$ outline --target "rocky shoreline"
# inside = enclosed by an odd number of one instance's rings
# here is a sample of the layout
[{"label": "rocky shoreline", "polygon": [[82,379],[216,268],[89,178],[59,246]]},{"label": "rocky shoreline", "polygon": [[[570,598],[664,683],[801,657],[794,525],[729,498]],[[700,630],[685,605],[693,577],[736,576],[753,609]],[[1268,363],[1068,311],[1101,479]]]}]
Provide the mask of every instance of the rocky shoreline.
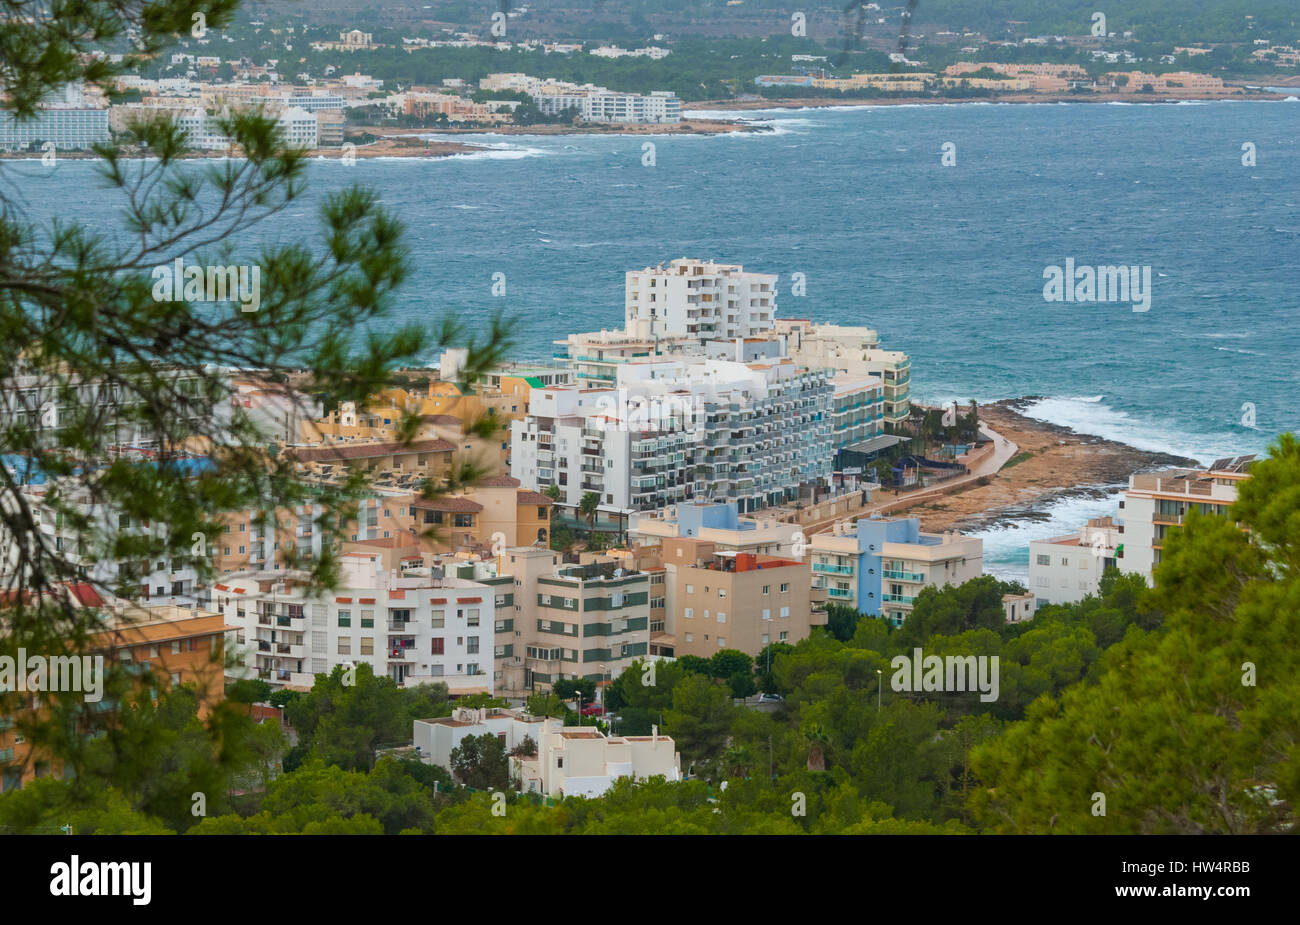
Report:
[{"label": "rocky shoreline", "polygon": [[1131,473],[1164,468],[1197,466],[1197,461],[1176,455],[1142,450],[1122,443],[1025,416],[1021,411],[1041,397],[1029,396],[979,406],[980,421],[1019,447],[1016,456],[995,476],[953,494],[936,498],[908,510],[909,514],[920,517],[923,529],[929,531],[956,530],[969,532],[1021,522],[1047,521],[1045,508],[1054,503],[1075,498],[1103,499],[1125,486]]}]

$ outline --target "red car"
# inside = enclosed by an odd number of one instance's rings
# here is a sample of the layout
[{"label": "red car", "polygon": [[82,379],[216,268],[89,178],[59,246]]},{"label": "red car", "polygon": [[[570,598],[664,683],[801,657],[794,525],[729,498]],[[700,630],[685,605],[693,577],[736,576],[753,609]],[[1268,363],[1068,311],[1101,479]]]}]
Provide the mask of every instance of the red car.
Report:
[{"label": "red car", "polygon": [[597,716],[602,715],[606,712],[604,707],[599,705],[592,705],[581,709],[581,715],[585,717],[590,716]]}]

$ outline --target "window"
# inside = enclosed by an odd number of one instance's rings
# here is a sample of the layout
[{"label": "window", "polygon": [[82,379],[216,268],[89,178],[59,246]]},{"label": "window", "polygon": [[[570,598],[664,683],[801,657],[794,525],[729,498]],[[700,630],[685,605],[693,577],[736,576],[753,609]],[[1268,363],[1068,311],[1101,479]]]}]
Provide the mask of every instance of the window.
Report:
[{"label": "window", "polygon": [[780,586],[780,592],[785,593],[789,591],[789,583],[782,583]]},{"label": "window", "polygon": [[311,635],[312,654],[327,654],[327,633],[323,631],[313,631]]},{"label": "window", "polygon": [[762,620],[767,621],[771,620],[771,613],[770,609],[762,609]]},{"label": "window", "polygon": [[790,615],[790,609],[787,605],[780,608],[780,617],[784,618],[788,618]]},{"label": "window", "polygon": [[360,624],[361,628],[373,628],[374,624],[374,610],[362,610],[360,614]]},{"label": "window", "polygon": [[694,588],[692,584],[687,584],[685,590],[688,595],[694,593]]},{"label": "window", "polygon": [[719,598],[726,598],[727,594],[725,588],[718,588],[718,594]]},{"label": "window", "polygon": [[686,642],[689,643],[693,642],[694,638],[693,633],[686,633],[685,636]]},{"label": "window", "polygon": [[444,646],[445,642],[442,637],[436,637],[431,640],[431,654],[436,655],[441,655],[445,654]]},{"label": "window", "polygon": [[684,618],[689,619],[693,619],[693,608],[688,607],[684,609]]},{"label": "window", "polygon": [[441,610],[433,610],[431,613],[431,624],[432,628],[444,628],[445,624],[445,611]]},{"label": "window", "polygon": [[360,655],[373,655],[374,651],[374,637],[370,636],[363,636],[360,640]]},{"label": "window", "polygon": [[1036,557],[1036,563],[1040,566],[1050,566],[1051,558],[1049,554],[1038,554]]},{"label": "window", "polygon": [[337,654],[343,655],[347,655],[351,654],[351,637],[340,637],[337,639]]},{"label": "window", "polygon": [[766,595],[770,594],[770,586],[765,584],[762,588],[762,595]]},{"label": "window", "polygon": [[788,637],[788,632],[782,630],[779,635],[779,641],[783,642],[787,641]]},{"label": "window", "polygon": [[478,654],[480,650],[479,648],[480,638],[476,636],[467,637],[466,644],[466,648],[467,654]]},{"label": "window", "polygon": [[181,645],[182,645],[180,640],[176,640],[171,643],[171,654],[180,654],[182,650]]},{"label": "window", "polygon": [[716,616],[717,622],[720,623],[726,623],[726,616],[725,612],[719,611]]},{"label": "window", "polygon": [[351,615],[349,610],[338,610],[338,627],[351,627]]},{"label": "window", "polygon": [[480,625],[480,608],[472,608],[464,611],[467,622],[467,626],[476,627]]},{"label": "window", "polygon": [[761,634],[761,643],[765,645],[769,644],[769,634]]},{"label": "window", "polygon": [[1060,561],[1061,566],[1068,566],[1068,561],[1069,563],[1068,557],[1062,557]]},{"label": "window", "polygon": [[181,682],[181,673],[178,671],[170,673],[170,683],[174,686],[178,686]]}]

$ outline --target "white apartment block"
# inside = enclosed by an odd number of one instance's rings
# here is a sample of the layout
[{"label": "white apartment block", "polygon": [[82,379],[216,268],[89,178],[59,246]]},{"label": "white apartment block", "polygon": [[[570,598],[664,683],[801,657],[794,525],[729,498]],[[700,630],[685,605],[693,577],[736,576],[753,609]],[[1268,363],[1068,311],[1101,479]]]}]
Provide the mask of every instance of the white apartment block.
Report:
[{"label": "white apartment block", "polygon": [[1248,468],[1255,457],[1251,455],[1217,460],[1206,470],[1173,469],[1155,473],[1132,475],[1121,505],[1123,542],[1119,555],[1123,571],[1140,573],[1153,583],[1153,571],[1161,560],[1165,541],[1170,531],[1179,528],[1192,509],[1204,514],[1226,515],[1229,508],[1236,500],[1238,484],[1248,477]]},{"label": "white apartment block", "polygon": [[773,330],[776,308],[777,275],[745,272],[741,265],[728,265],[694,259],[681,258],[664,265],[626,272],[625,329],[630,335],[643,338],[662,336],[689,336],[699,340],[732,339],[757,336]]},{"label": "white apartment block", "polygon": [[[178,123],[187,136],[187,143],[190,147],[202,150],[222,150],[230,147],[235,142],[223,132],[217,121],[219,117],[197,108],[188,110],[179,116]],[[285,144],[296,147],[313,148],[318,147],[318,126],[316,114],[294,105],[280,111],[276,116]]]},{"label": "white apartment block", "polygon": [[330,673],[336,665],[369,664],[377,676],[388,676],[401,686],[443,682],[454,695],[493,691],[495,592],[490,585],[458,578],[436,577],[428,569],[410,570],[399,576],[383,568],[383,554],[352,552],[340,556],[340,588],[332,593],[310,597],[304,586],[305,573],[257,571],[230,575],[214,585],[214,606],[234,628],[227,650],[240,654],[243,666],[227,672],[236,677],[258,677],[278,686],[310,688],[317,674]]},{"label": "white apartment block", "polygon": [[661,777],[674,782],[682,780],[679,757],[673,740],[653,727],[651,736],[607,736],[594,727],[564,727],[558,720],[549,719],[538,741],[538,757],[514,761],[523,791],[555,798],[567,796],[597,797],[606,792],[619,777],[630,777],[639,780]]},{"label": "white apartment block", "polygon": [[583,120],[587,122],[618,123],[675,123],[681,120],[681,102],[671,91],[653,91],[649,94],[626,93],[600,89],[587,93],[581,102]]},{"label": "white apartment block", "polygon": [[1043,540],[1031,541],[1029,549],[1030,563],[1029,585],[1038,605],[1074,603],[1099,592],[1099,581],[1107,568],[1118,564],[1117,554],[1122,540],[1120,527],[1111,517],[1090,519],[1077,533]]},{"label": "white apartment block", "polygon": [[831,413],[834,387],[825,373],[800,369],[788,360],[748,364],[695,357],[677,359],[649,358],[617,368],[617,389],[585,389],[573,386],[532,391],[528,417],[511,425],[511,474],[533,490],[559,485],[564,503],[575,507],[588,491],[598,494],[601,504],[619,510],[650,510],[690,498],[737,501],[743,513],[799,499],[801,487],[829,478],[833,454]]}]

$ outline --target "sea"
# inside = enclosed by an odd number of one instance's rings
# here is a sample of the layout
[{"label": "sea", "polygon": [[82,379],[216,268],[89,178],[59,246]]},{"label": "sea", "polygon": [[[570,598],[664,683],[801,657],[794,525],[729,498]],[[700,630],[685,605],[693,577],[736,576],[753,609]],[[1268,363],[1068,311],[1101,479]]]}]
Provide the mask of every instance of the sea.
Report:
[{"label": "sea", "polygon": [[[623,317],[624,271],[684,257],[708,258],[778,275],[778,315],[875,328],[884,347],[911,355],[913,397],[928,403],[1034,397],[1025,414],[1141,448],[1201,459],[1265,451],[1275,434],[1300,429],[1300,101],[902,105],[706,113],[690,117],[738,116],[766,130],[716,135],[460,135],[455,139],[487,146],[482,152],[447,158],[318,159],[309,166],[306,193],[287,209],[236,240],[249,254],[270,243],[310,242],[322,197],[349,184],[369,185],[405,223],[413,272],[391,315],[395,321],[437,321],[449,312],[473,320],[498,307],[517,320],[517,358],[550,361],[557,341],[572,331],[619,328]],[[79,220],[114,235],[122,203],[88,163],[62,159],[52,168],[27,161],[2,165],[29,214],[40,220]],[[990,528],[983,533],[989,571],[1024,578],[1028,539],[1071,532],[1088,517],[1116,511],[1113,492],[1049,504],[1040,520]],[[1044,274],[1069,260],[1079,266],[1150,267],[1150,304],[1144,312],[1125,302],[1047,301]]]}]

